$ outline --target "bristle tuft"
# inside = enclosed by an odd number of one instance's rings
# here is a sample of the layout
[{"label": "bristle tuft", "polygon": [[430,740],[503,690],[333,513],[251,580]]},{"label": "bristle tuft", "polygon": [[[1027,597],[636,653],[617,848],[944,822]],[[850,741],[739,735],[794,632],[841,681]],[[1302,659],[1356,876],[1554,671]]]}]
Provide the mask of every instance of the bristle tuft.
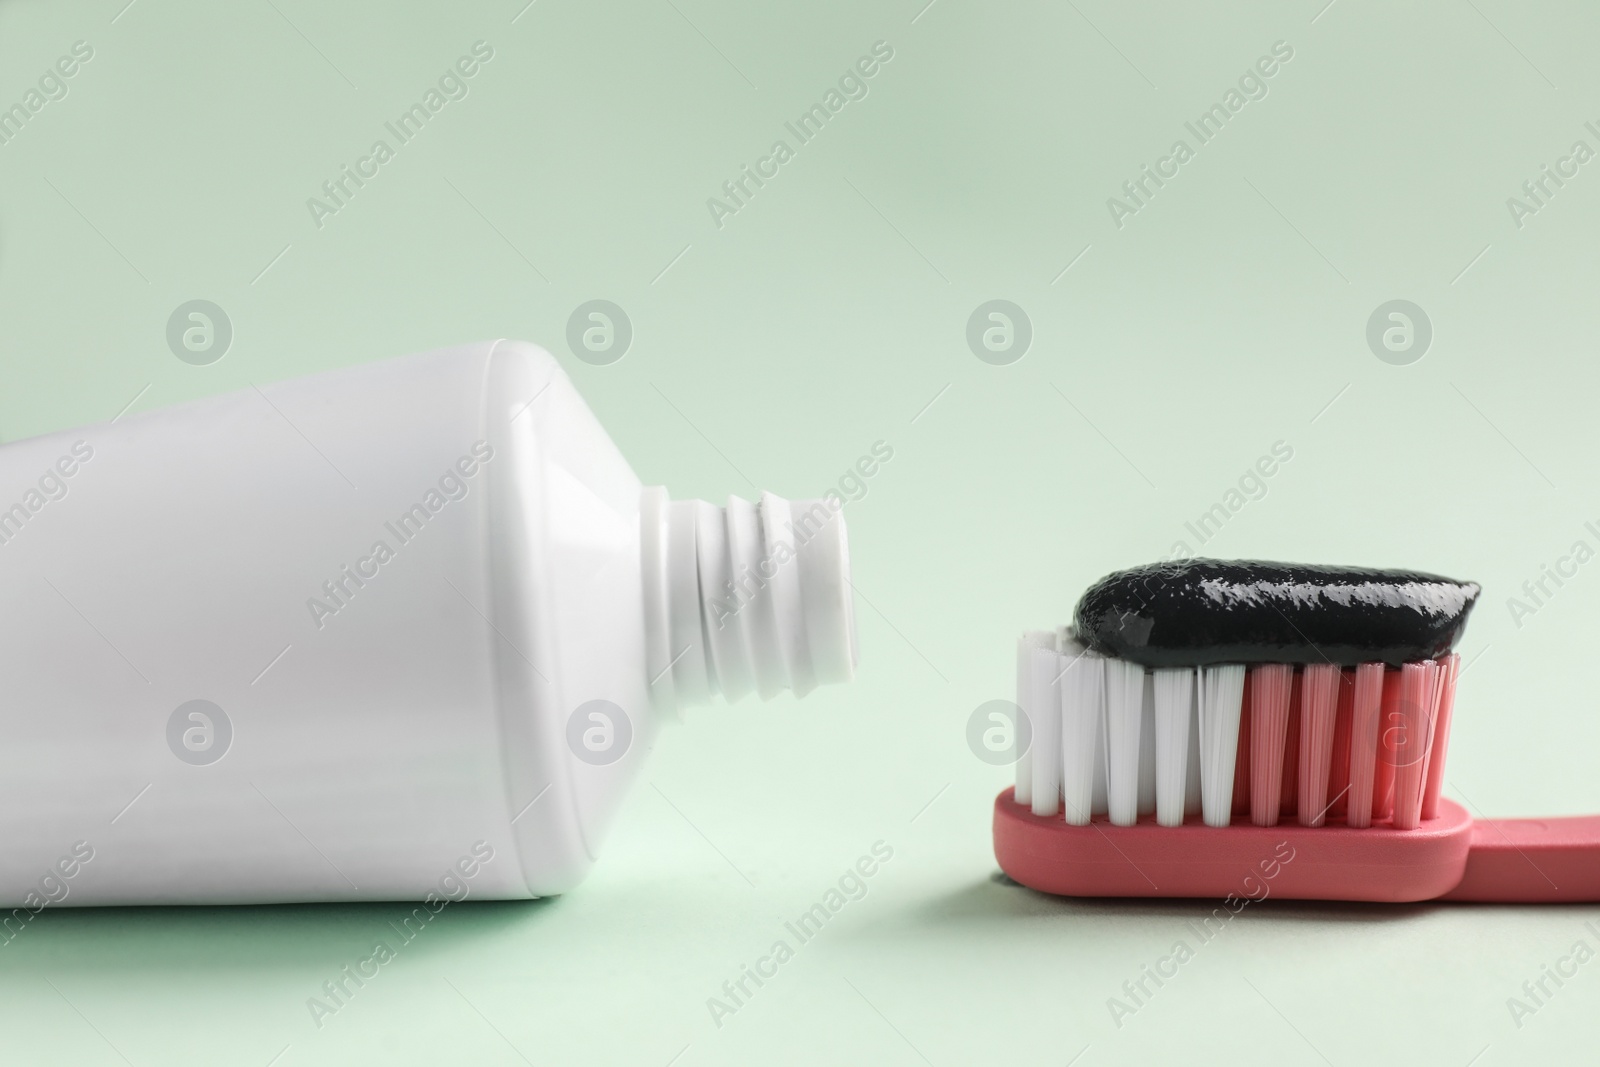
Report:
[{"label": "bristle tuft", "polygon": [[1030,756],[1033,764],[1032,810],[1035,815],[1052,816],[1059,812],[1062,765],[1060,695],[1059,684],[1061,655],[1052,647],[1033,649],[1031,663],[1030,692],[1032,707],[1025,709],[1030,717],[1033,733]]},{"label": "bristle tuft", "polygon": [[1137,664],[1117,659],[1107,659],[1106,664],[1105,687],[1105,739],[1109,818],[1113,825],[1130,826],[1137,822],[1139,790],[1140,737],[1143,720],[1144,692],[1144,668]]},{"label": "bristle tuft", "polygon": [[1373,798],[1375,785],[1378,743],[1385,669],[1382,663],[1366,663],[1358,666],[1355,674],[1349,756],[1349,790],[1346,821],[1349,826],[1359,828],[1370,827],[1373,817]]},{"label": "bristle tuft", "polygon": [[1239,739],[1239,725],[1245,678],[1244,665],[1228,664],[1201,668],[1198,695],[1198,722],[1200,734],[1202,810],[1205,824],[1215,827],[1227,827],[1231,817],[1234,769]]},{"label": "bristle tuft", "polygon": [[1154,683],[1150,670],[1144,670],[1142,680],[1140,741],[1139,750],[1137,811],[1140,817],[1154,815],[1156,808],[1156,747],[1154,713]]},{"label": "bristle tuft", "polygon": [[1067,662],[1060,682],[1062,724],[1061,737],[1063,760],[1062,796],[1065,820],[1072,825],[1088,825],[1093,812],[1097,757],[1103,746],[1104,657],[1075,645],[1062,656]]},{"label": "bristle tuft", "polygon": [[1192,668],[1155,669],[1151,674],[1154,696],[1155,784],[1156,817],[1160,825],[1172,827],[1182,825],[1187,805],[1195,672]]},{"label": "bristle tuft", "polygon": [[1333,664],[1307,665],[1302,674],[1301,724],[1300,735],[1297,814],[1300,825],[1311,827],[1323,826],[1328,806],[1328,788],[1341,678],[1341,670]]},{"label": "bristle tuft", "polygon": [[1394,777],[1393,826],[1397,829],[1414,829],[1420,824],[1424,790],[1427,776],[1427,758],[1432,746],[1434,725],[1439,695],[1439,667],[1433,660],[1402,665],[1396,739],[1392,747],[1395,766]]},{"label": "bristle tuft", "polygon": [[[1038,706],[1033,691],[1033,653],[1040,648],[1055,648],[1056,636],[1048,631],[1031,631],[1023,634],[1018,640],[1017,651],[1016,704],[1026,718],[1031,731],[1037,731],[1037,724],[1042,717],[1059,715],[1053,708]],[[1031,747],[1025,752],[1021,753],[1015,764],[1015,778],[1014,799],[1017,804],[1031,807],[1033,792],[1033,752]]]},{"label": "bristle tuft", "polygon": [[1277,824],[1280,812],[1284,757],[1294,671],[1291,664],[1260,664],[1249,670],[1251,693],[1251,821],[1258,826],[1269,827]]},{"label": "bristle tuft", "polygon": [[1421,816],[1425,820],[1436,818],[1441,791],[1457,682],[1460,672],[1460,655],[1452,653],[1440,661],[1438,710],[1435,717],[1433,745],[1430,753]]}]

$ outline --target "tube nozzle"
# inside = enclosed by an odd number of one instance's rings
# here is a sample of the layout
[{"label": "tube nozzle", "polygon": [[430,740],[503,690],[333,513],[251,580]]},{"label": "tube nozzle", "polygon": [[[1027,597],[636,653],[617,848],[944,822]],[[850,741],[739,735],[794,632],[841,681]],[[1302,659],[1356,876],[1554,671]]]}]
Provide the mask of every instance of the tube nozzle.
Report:
[{"label": "tube nozzle", "polygon": [[733,495],[722,508],[704,501],[670,501],[664,488],[644,489],[641,500],[641,534],[648,666],[652,698],[659,708],[674,710],[708,701],[714,692],[733,702],[753,690],[765,701],[784,688],[801,697],[820,684],[850,680],[857,661],[846,530],[838,506],[823,499],[792,502],[765,492],[757,505]]}]

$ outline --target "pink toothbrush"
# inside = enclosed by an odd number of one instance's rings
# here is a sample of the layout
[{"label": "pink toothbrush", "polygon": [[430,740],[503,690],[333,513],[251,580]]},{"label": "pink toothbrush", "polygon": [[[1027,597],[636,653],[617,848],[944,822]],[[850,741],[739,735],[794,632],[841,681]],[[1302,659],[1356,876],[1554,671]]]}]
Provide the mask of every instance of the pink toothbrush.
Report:
[{"label": "pink toothbrush", "polygon": [[1474,821],[1462,807],[1440,795],[1460,660],[1450,649],[1459,637],[1479,587],[1412,572],[1194,560],[1115,573],[1086,592],[1070,630],[1025,635],[1019,650],[1018,701],[1033,736],[1017,767],[1017,785],[996,798],[993,823],[996,858],[1011,879],[1040,891],[1073,896],[1214,897],[1383,901],[1600,902],[1600,816]]}]

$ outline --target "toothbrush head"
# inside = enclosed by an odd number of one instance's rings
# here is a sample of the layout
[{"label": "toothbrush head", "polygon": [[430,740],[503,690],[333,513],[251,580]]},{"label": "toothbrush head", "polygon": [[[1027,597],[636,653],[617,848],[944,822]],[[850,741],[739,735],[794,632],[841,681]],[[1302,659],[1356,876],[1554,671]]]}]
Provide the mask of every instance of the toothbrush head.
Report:
[{"label": "toothbrush head", "polygon": [[995,802],[995,843],[1002,866],[1015,880],[1047,891],[1080,895],[1243,895],[1238,879],[1265,864],[1277,871],[1298,854],[1301,864],[1278,892],[1331,899],[1414,900],[1440,896],[1462,881],[1473,836],[1470,816],[1440,795],[1460,659],[1453,651],[1480,590],[1477,585],[1417,572],[1238,561],[1192,560],[1121,571],[1097,582],[1082,596],[1071,630],[1026,634],[1018,650],[1018,702],[1031,725],[1032,747],[1017,763],[1017,785]]}]

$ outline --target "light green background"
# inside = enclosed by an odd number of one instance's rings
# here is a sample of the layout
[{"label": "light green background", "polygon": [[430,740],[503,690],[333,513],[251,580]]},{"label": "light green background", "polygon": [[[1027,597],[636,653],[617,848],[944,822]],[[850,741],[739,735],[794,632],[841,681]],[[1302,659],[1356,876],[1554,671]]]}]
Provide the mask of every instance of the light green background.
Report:
[{"label": "light green background", "polygon": [[[1480,581],[1447,789],[1482,814],[1600,811],[1593,663],[1600,564],[1590,564],[1518,627],[1506,601],[1600,519],[1594,451],[1600,163],[1590,163],[1519,229],[1505,203],[1600,118],[1593,7],[1489,0],[1399,5],[1349,0],[1226,5],[982,4],[959,0],[761,5],[694,0],[368,4],[0,1],[0,106],[10,106],[77,39],[95,56],[0,154],[0,434],[8,440],[312,371],[488,336],[523,336],[554,350],[642,476],[683,496],[820,493],[881,439],[895,454],[848,509],[863,654],[858,682],[797,701],[703,709],[665,737],[587,885],[559,901],[454,907],[335,1017],[315,1028],[304,1001],[382,932],[398,905],[49,912],[0,953],[0,1061],[72,1064],[616,1063],[645,1064],[1571,1063],[1593,1059],[1600,963],[1589,963],[1519,1030],[1505,1001],[1568,951],[1600,908],[1335,907],[1269,902],[1249,909],[1119,1030],[1105,1003],[1211,908],[1203,902],[1065,902],[995,883],[989,805],[1008,777],[967,751],[963,727],[977,703],[1010,694],[1014,635],[1064,621],[1082,586],[1108,570],[1167,555],[1179,539],[1205,554],[1419,566]],[[315,228],[304,202],[480,38],[495,58],[340,214]],[[869,888],[719,1029],[705,1003],[879,839],[895,851]],[[705,203],[881,39],[895,57],[745,208],[716,228]],[[1135,216],[1116,228],[1105,204],[1280,39],[1294,59]],[[622,362],[589,367],[565,348],[566,317],[594,297],[624,306],[636,335]],[[195,297],[226,308],[236,337],[220,363],[189,367],[166,349],[166,317]],[[1020,363],[991,367],[966,348],[967,315],[997,297],[1025,308],[1035,337]],[[1396,297],[1424,307],[1435,337],[1421,362],[1391,367],[1367,349],[1367,316]],[[1203,550],[1184,530],[1280,439],[1295,455]]]}]

